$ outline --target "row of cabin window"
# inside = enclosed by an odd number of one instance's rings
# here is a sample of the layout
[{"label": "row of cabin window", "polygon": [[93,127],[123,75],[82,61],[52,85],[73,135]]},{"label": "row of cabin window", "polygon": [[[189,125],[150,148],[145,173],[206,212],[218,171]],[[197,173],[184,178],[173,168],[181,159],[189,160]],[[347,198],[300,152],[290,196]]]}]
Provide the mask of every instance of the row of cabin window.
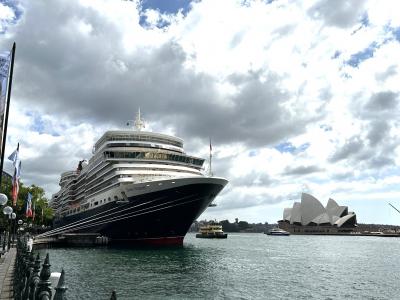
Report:
[{"label": "row of cabin window", "polygon": [[172,154],[152,152],[114,152],[106,151],[104,154],[106,158],[125,158],[140,159],[163,160],[173,161],[196,165],[198,166],[202,166],[204,161],[203,159],[200,159],[184,156]]},{"label": "row of cabin window", "polygon": [[174,141],[171,140],[158,137],[143,135],[128,136],[124,135],[117,135],[115,136],[108,137],[107,136],[106,141],[119,141],[123,140],[126,141],[147,141],[154,142],[154,143],[158,142],[162,143],[179,147],[183,148],[183,143]]},{"label": "row of cabin window", "polygon": [[[90,207],[95,206],[97,206],[99,204],[106,203],[107,201],[108,200],[108,202],[111,202],[111,197],[108,197],[108,199],[103,199],[104,200],[97,201],[93,203],[90,204]],[[68,214],[72,214],[73,213],[78,212],[80,211],[80,207],[78,208],[76,208],[68,211]],[[114,200],[117,201],[120,199],[116,196],[114,196]]]},{"label": "row of cabin window", "polygon": [[[93,206],[97,206],[99,204],[106,203],[107,201],[107,199],[102,199],[104,200],[97,201],[90,205],[91,207]],[[114,200],[117,201],[119,200],[117,196],[114,196]],[[111,202],[111,197],[108,197],[108,202]]]}]

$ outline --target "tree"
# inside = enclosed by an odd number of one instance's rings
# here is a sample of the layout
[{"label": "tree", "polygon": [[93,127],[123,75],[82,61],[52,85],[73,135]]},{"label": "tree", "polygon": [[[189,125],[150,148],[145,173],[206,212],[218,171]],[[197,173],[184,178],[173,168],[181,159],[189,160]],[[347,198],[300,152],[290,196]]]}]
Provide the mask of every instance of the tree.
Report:
[{"label": "tree", "polygon": [[245,221],[239,221],[238,224],[239,230],[244,230],[248,228],[249,228],[249,223]]},{"label": "tree", "polygon": [[228,232],[238,232],[238,227],[236,223],[230,223],[229,220],[224,220],[220,221],[221,226],[222,224],[223,230],[223,231]]},{"label": "tree", "polygon": [[[44,189],[40,187],[33,184],[27,187],[20,181],[19,188],[19,192],[16,206],[14,211],[17,215],[17,220],[23,220],[24,222],[31,223],[38,225],[43,225],[47,226],[51,224],[54,215],[53,211],[48,204],[49,200],[45,197],[45,193]],[[2,193],[6,194],[9,200],[7,205],[12,206],[11,192],[12,188],[12,184],[11,179],[3,177],[1,188]],[[32,196],[32,209],[35,203],[35,218],[32,222],[32,218],[26,218],[26,200],[29,192]],[[4,215],[0,213],[0,227],[5,228],[7,225],[8,221]],[[42,215],[42,208],[43,210],[43,218]]]}]

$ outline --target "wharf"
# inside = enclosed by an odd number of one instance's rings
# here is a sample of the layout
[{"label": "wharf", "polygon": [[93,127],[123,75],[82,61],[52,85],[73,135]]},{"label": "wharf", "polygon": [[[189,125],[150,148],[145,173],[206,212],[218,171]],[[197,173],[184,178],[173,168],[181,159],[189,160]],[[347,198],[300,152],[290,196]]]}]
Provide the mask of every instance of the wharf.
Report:
[{"label": "wharf", "polygon": [[51,237],[43,237],[35,238],[33,244],[35,249],[39,248],[54,247],[74,247],[97,246],[108,245],[108,238],[100,235],[99,233],[66,233],[57,236]]},{"label": "wharf", "polygon": [[14,271],[16,255],[16,248],[10,248],[9,251],[4,254],[0,259],[0,300],[14,299],[13,290],[13,283]]}]

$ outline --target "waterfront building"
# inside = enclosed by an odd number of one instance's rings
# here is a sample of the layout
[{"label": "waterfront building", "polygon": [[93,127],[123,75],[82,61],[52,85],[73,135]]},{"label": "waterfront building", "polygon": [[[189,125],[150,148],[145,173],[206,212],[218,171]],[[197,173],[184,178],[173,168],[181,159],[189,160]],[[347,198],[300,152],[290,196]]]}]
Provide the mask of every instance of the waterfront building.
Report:
[{"label": "waterfront building", "polygon": [[311,195],[306,193],[302,193],[301,198],[301,202],[295,202],[291,208],[285,208],[283,212],[283,216],[282,220],[278,221],[279,227],[294,234],[344,234],[352,232],[357,225],[356,214],[353,212],[349,212],[347,206],[339,206],[336,201],[330,198],[325,208],[320,201]]}]

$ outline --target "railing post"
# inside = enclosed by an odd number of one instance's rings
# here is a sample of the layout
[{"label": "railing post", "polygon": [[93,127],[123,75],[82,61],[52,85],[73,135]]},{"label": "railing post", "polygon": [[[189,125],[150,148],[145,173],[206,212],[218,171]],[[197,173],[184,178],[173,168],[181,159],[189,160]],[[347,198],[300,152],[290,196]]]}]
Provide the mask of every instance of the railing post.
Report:
[{"label": "railing post", "polygon": [[114,289],[112,292],[112,294],[110,300],[117,300],[116,293]]},{"label": "railing post", "polygon": [[20,250],[19,269],[18,274],[19,278],[17,291],[18,291],[17,299],[22,299],[23,293],[26,283],[26,273],[28,268],[29,258],[29,253],[28,253],[24,242],[22,242],[22,249]]},{"label": "railing post", "polygon": [[32,275],[35,262],[35,258],[33,252],[30,252],[29,255],[29,260],[25,277],[23,292],[23,300],[28,299],[29,295],[30,282]]},{"label": "railing post", "polygon": [[42,269],[40,273],[40,279],[35,295],[35,300],[50,300],[52,296],[51,283],[49,279],[51,275],[49,259],[49,254],[47,253],[45,260],[42,266]]},{"label": "railing post", "polygon": [[40,275],[39,277],[40,269],[40,264],[41,262],[39,252],[36,257],[36,258],[33,270],[32,277],[30,283],[30,287],[29,300],[34,300],[35,298],[35,294],[37,287],[38,284],[40,280]]},{"label": "railing post", "polygon": [[56,290],[55,295],[53,299],[56,300],[65,300],[67,299],[65,294],[67,289],[67,288],[65,285],[65,274],[64,269],[62,269],[60,278],[59,279],[57,286],[55,289]]}]

